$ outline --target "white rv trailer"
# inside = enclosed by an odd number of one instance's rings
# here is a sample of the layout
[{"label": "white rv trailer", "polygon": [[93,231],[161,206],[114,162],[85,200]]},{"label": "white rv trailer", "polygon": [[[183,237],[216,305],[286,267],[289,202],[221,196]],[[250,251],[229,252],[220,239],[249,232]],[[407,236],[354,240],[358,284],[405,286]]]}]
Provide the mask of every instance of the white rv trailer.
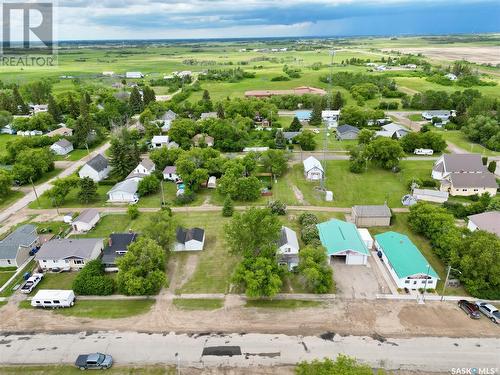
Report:
[{"label": "white rv trailer", "polygon": [[70,307],[74,305],[75,297],[73,290],[39,290],[30,302],[33,307],[56,308],[65,307]]}]

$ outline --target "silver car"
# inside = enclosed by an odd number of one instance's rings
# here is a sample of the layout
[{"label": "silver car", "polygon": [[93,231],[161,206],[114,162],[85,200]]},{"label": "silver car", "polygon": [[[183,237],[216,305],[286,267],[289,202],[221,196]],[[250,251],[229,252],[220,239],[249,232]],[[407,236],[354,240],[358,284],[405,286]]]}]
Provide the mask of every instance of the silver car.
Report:
[{"label": "silver car", "polygon": [[500,312],[496,307],[491,304],[485,302],[478,301],[476,304],[481,312],[487,317],[494,323],[499,324],[500,322]]}]

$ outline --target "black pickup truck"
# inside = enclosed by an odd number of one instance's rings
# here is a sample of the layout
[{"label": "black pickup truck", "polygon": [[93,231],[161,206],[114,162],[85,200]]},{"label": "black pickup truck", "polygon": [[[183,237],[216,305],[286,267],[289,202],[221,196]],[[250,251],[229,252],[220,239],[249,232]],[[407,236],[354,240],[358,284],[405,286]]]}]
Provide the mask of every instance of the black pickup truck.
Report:
[{"label": "black pickup truck", "polygon": [[106,354],[98,353],[90,353],[92,354],[79,355],[76,360],[75,365],[77,367],[81,370],[94,369],[106,369],[112,367],[113,360],[111,356]]}]

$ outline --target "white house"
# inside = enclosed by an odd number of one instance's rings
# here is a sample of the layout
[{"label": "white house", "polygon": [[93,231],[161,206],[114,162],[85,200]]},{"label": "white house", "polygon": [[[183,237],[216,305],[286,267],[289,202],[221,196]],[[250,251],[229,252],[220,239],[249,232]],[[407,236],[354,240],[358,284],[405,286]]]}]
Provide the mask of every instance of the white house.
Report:
[{"label": "white house", "polygon": [[375,135],[390,138],[394,138],[399,139],[406,135],[410,132],[410,130],[403,126],[398,124],[392,123],[381,126],[382,130],[378,131],[376,131]]},{"label": "white house", "polygon": [[340,110],[323,110],[321,114],[322,120],[327,126],[329,128],[333,128],[337,127],[339,118],[340,116]]},{"label": "white house", "polygon": [[214,176],[210,176],[207,183],[207,188],[214,189],[216,188],[216,177]]},{"label": "white house", "polygon": [[144,75],[140,72],[126,72],[126,78],[131,79],[137,79],[144,78]]},{"label": "white house", "polygon": [[100,218],[100,215],[98,210],[94,208],[89,208],[91,209],[86,209],[81,212],[79,216],[72,221],[72,228],[77,232],[87,232],[92,229],[96,225]]},{"label": "white house", "polygon": [[137,203],[139,199],[137,192],[140,178],[130,178],[125,180],[114,185],[112,189],[107,193],[108,197],[108,202],[115,203]]},{"label": "white house", "polygon": [[153,161],[148,158],[145,158],[141,160],[141,161],[130,173],[127,177],[127,179],[134,178],[142,178],[146,176],[151,175],[155,170],[155,165]]},{"label": "white house", "polygon": [[113,76],[114,74],[114,72],[112,71],[103,71],[102,74],[104,76]]},{"label": "white house", "polygon": [[100,256],[103,249],[103,238],[86,238],[82,239],[66,238],[61,238],[48,241],[44,243],[36,254],[35,259],[43,270],[48,270],[56,268],[65,269],[79,270],[83,268],[87,262],[96,259]]},{"label": "white house", "polygon": [[379,254],[398,288],[406,288],[416,290],[421,288],[434,289],[436,288],[439,277],[429,263],[409,238],[405,235],[391,231],[375,235],[375,246]]},{"label": "white house", "polygon": [[155,137],[154,135],[151,141],[151,147],[154,148],[168,147],[169,145],[169,140],[170,140],[169,136],[160,136],[156,135]]},{"label": "white house", "polygon": [[469,216],[468,217],[468,223],[467,227],[470,231],[481,230],[494,234],[500,238],[500,211],[491,211]]},{"label": "white house", "polygon": [[297,267],[299,262],[298,256],[300,247],[298,241],[296,232],[291,229],[287,227],[283,226],[281,230],[281,235],[278,241],[278,263],[281,265],[287,266],[289,270],[293,270],[293,268]]},{"label": "white house", "polygon": [[166,166],[164,170],[163,171],[163,178],[166,180],[172,181],[176,182],[176,181],[180,180],[179,174],[178,176],[176,173],[176,167],[174,166]]},{"label": "white house", "polygon": [[44,112],[48,112],[48,105],[46,104],[36,104],[31,106],[30,106],[32,110],[33,114],[42,113]]},{"label": "white house", "polygon": [[91,178],[94,182],[98,182],[103,180],[107,178],[110,171],[110,167],[107,159],[101,154],[97,154],[96,156],[89,161],[80,169],[78,173],[80,178],[84,178],[86,177]]},{"label": "white house", "polygon": [[161,128],[161,130],[164,132],[168,132],[166,131],[170,130],[172,122],[176,119],[177,115],[176,113],[171,110],[168,110],[167,112],[160,117],[160,121],[162,121],[163,122]]},{"label": "white house", "polygon": [[73,151],[73,144],[67,140],[65,139],[61,139],[50,146],[50,148],[55,154],[60,155],[66,155],[72,151]]},{"label": "white house", "polygon": [[205,239],[205,232],[202,228],[197,228],[185,229],[181,227],[178,227],[176,233],[176,241],[174,245],[174,251],[199,251],[203,250]]},{"label": "white house", "polygon": [[35,225],[27,224],[19,227],[0,241],[0,267],[18,267],[25,263],[25,262],[29,257],[30,251],[36,248],[39,244],[37,231]]},{"label": "white house", "polygon": [[322,179],[324,171],[322,166],[320,162],[315,157],[311,156],[309,157],[303,161],[304,171],[304,175],[307,181],[318,181]]},{"label": "white house", "polygon": [[454,111],[444,110],[430,110],[422,112],[422,118],[426,120],[430,121],[434,118],[438,118],[439,119],[443,122],[447,122],[448,121],[450,117],[454,116],[455,112]]}]

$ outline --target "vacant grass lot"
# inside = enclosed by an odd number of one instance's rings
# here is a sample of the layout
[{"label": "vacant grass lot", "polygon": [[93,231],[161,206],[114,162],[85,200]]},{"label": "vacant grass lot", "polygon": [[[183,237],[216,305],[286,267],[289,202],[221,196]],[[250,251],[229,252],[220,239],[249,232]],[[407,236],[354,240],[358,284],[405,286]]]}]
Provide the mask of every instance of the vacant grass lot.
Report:
[{"label": "vacant grass lot", "polygon": [[[55,365],[51,366],[40,365],[36,366],[6,366],[0,367],[0,373],[6,375],[28,374],[33,375],[63,375],[82,374],[81,370],[73,366],[67,365]],[[106,374],[113,375],[173,375],[177,373],[175,367],[163,366],[114,366],[110,369],[106,369]]]},{"label": "vacant grass lot", "polygon": [[[79,189],[73,189],[66,197],[65,202],[58,207],[61,208],[89,207],[102,207],[106,206],[107,193],[113,186],[104,186],[98,185],[97,192],[97,198],[93,201],[87,204],[81,203],[78,198],[78,193]],[[54,208],[51,201],[46,192],[39,197],[39,206],[36,200],[29,204],[29,208],[36,209],[49,209]]]},{"label": "vacant grass lot", "polygon": [[468,140],[463,132],[459,130],[445,130],[437,129],[433,128],[433,131],[439,132],[445,140],[450,142],[467,152],[476,153],[481,154],[487,156],[499,156],[500,152],[496,152],[488,149],[479,144],[472,142]]},{"label": "vacant grass lot", "polygon": [[72,290],[72,284],[78,273],[77,271],[70,271],[72,272],[50,273],[44,273],[44,276],[32,293],[34,295],[38,290],[43,289],[53,289]]},{"label": "vacant grass lot", "polygon": [[283,309],[291,309],[304,308],[319,307],[324,303],[316,301],[300,300],[248,300],[245,305],[245,307],[252,308],[260,308]]},{"label": "vacant grass lot", "polygon": [[302,192],[306,201],[311,205],[347,207],[357,204],[383,204],[386,200],[390,207],[401,207],[401,198],[408,193],[408,182],[414,178],[429,179],[433,161],[404,161],[400,162],[401,171],[395,174],[390,171],[384,170],[375,166],[369,166],[368,171],[360,174],[354,174],[349,171],[349,160],[331,160],[327,162],[326,174],[326,189],[333,191],[334,202],[324,202],[324,194],[314,189],[320,185],[319,183],[305,181],[302,164],[293,165],[292,181]]},{"label": "vacant grass lot", "polygon": [[[421,252],[433,268],[438,274],[440,278],[437,284],[437,292],[441,293],[443,284],[446,277],[446,266],[436,254],[432,251],[432,247],[429,240],[422,236],[414,233],[408,226],[408,214],[404,213],[394,214],[390,227],[373,227],[369,229],[372,236],[389,231],[393,231],[406,234]],[[463,287],[455,288],[448,288],[446,290],[446,295],[459,295],[464,296],[468,294]]]},{"label": "vacant grass lot", "polygon": [[177,298],[173,300],[174,306],[180,309],[185,310],[214,310],[222,308],[224,305],[224,300],[220,299],[183,299]]}]

